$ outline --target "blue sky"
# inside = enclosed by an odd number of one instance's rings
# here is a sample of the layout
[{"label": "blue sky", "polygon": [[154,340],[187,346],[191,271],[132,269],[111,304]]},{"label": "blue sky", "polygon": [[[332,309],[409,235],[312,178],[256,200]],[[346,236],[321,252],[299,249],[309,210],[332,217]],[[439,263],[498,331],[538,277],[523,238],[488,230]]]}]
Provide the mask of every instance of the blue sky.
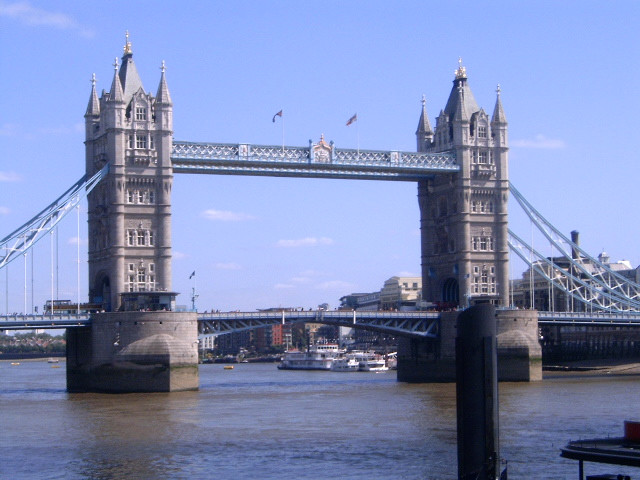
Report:
[{"label": "blue sky", "polygon": [[[91,74],[96,73],[98,90],[110,89],[114,57],[121,57],[125,30],[129,31],[136,64],[146,90],[156,92],[163,59],[174,106],[174,137],[179,140],[234,143],[281,144],[281,126],[270,121],[275,112],[284,109],[285,144],[303,146],[321,135],[343,148],[415,150],[415,133],[424,93],[432,125],[447,100],[459,56],[466,67],[470,85],[480,106],[492,113],[497,83],[501,86],[503,104],[510,127],[510,179],[538,210],[564,232],[579,230],[583,247],[595,256],[605,248],[614,260],[628,259],[635,268],[640,262],[638,243],[638,95],[640,2],[632,1],[599,2],[591,1],[453,2],[389,1],[156,2],[0,1],[0,235],[4,236],[44,207],[84,173],[83,117],[89,97]],[[196,270],[199,309],[252,309],[275,306],[313,306],[326,302],[335,307],[343,294],[378,290],[389,276],[420,273],[419,219],[414,183],[216,176],[175,175],[173,197],[174,290],[182,292],[178,304],[188,304],[193,281],[188,274]],[[76,221],[71,217],[60,229],[59,297],[76,299]],[[50,293],[50,248],[45,240],[34,256],[34,303],[41,306]],[[0,274],[0,311],[23,311],[23,265],[20,260],[9,268],[9,307],[5,301],[5,276]],[[86,298],[86,206],[81,219],[81,298]],[[511,229],[528,239],[531,228],[512,201],[510,209]],[[357,111],[357,130],[344,124]],[[512,276],[519,276],[523,265],[513,261]]]}]

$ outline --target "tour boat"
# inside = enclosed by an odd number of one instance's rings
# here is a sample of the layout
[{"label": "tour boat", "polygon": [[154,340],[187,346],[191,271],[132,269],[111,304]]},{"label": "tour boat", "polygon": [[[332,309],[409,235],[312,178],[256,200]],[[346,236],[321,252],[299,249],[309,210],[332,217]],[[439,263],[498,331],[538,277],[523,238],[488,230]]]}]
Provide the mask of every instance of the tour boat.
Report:
[{"label": "tour boat", "polygon": [[331,366],[331,371],[342,372],[357,372],[359,369],[359,362],[353,358],[348,356],[342,356],[335,359],[334,360]]},{"label": "tour boat", "polygon": [[332,344],[321,344],[310,347],[306,352],[294,351],[287,351],[279,364],[277,369],[288,370],[330,370],[334,361],[343,351],[339,349],[338,345]]},{"label": "tour boat", "polygon": [[357,361],[359,366],[359,371],[377,372],[382,371],[388,371],[385,360],[382,356],[377,354],[373,352],[353,352],[348,355]]}]

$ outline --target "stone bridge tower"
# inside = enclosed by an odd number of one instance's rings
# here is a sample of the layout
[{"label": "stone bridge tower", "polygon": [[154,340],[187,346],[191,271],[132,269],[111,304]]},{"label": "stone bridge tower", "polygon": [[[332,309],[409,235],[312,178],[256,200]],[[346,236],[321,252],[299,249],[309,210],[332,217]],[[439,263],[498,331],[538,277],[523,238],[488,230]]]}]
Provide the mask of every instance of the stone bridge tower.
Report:
[{"label": "stone bridge tower", "polygon": [[128,34],[120,67],[116,58],[115,71],[110,91],[97,95],[94,81],[85,117],[86,133],[86,173],[91,176],[109,162],[109,174],[88,196],[89,260],[89,302],[101,304],[106,311],[139,309],[143,307],[153,309],[169,309],[175,295],[171,294],[171,231],[170,218],[172,179],[171,153],[172,147],[172,103],[165,78],[164,63],[156,96],[145,92],[134,62]]},{"label": "stone bridge tower", "polygon": [[417,131],[417,150],[424,152],[437,152],[450,151],[454,153],[461,171],[450,175],[440,175],[418,183],[418,194],[421,216],[421,232],[423,300],[465,307],[474,303],[489,302],[498,305],[508,305],[509,287],[507,205],[509,189],[507,123],[501,102],[499,87],[493,114],[491,118],[477,104],[468,83],[465,67],[460,62],[446,106],[437,117],[435,131],[430,126],[424,101]]},{"label": "stone bridge tower", "polygon": [[170,218],[172,179],[172,104],[163,67],[156,96],[145,92],[136,68],[127,34],[121,65],[116,60],[111,90],[98,97],[94,80],[85,116],[86,134],[86,173],[90,176],[108,164],[109,172],[88,196],[89,262],[89,301],[98,304],[106,311],[92,314],[90,326],[71,329],[67,331],[67,389],[72,392],[96,391],[105,392],[143,392],[193,390],[198,389],[197,320],[196,312],[175,312],[175,293],[171,292],[171,232]]}]

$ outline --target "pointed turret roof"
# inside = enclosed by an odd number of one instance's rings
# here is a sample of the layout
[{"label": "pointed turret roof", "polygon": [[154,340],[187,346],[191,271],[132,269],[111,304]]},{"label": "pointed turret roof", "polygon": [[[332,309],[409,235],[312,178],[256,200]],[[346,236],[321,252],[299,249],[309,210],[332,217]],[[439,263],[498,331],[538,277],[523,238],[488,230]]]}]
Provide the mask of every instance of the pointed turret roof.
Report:
[{"label": "pointed turret roof", "polygon": [[122,86],[120,80],[118,76],[118,60],[116,57],[114,64],[114,76],[111,87],[110,94],[110,99],[113,101],[123,102],[123,91]]},{"label": "pointed turret roof", "polygon": [[124,48],[124,53],[122,57],[122,64],[119,73],[119,78],[122,86],[124,98],[125,102],[129,102],[133,95],[135,93],[141,88],[144,90],[142,83],[133,59],[133,56],[128,31],[126,34],[126,40]]},{"label": "pointed turret roof", "polygon": [[166,69],[164,61],[162,61],[161,72],[161,77],[156,96],[156,102],[159,104],[172,105],[172,103],[168,87],[166,81],[165,73]]},{"label": "pointed turret roof", "polygon": [[422,101],[422,109],[417,129],[416,134],[431,134],[433,133],[428,117],[426,109],[426,100],[423,94]]},{"label": "pointed turret roof", "polygon": [[507,122],[506,118],[501,101],[500,93],[501,93],[500,85],[498,83],[496,90],[497,96],[493,114],[492,119],[492,123],[499,123],[506,124]]},{"label": "pointed turret roof", "polygon": [[462,64],[462,60],[459,58],[459,67],[455,72],[455,77],[452,89],[444,111],[450,118],[455,118],[458,111],[465,114],[467,118],[474,113],[480,110],[471,90],[467,83],[466,68]]},{"label": "pointed turret roof", "polygon": [[85,116],[96,116],[100,114],[100,109],[99,102],[95,86],[96,84],[96,78],[94,73],[91,80],[92,84],[92,88]]}]

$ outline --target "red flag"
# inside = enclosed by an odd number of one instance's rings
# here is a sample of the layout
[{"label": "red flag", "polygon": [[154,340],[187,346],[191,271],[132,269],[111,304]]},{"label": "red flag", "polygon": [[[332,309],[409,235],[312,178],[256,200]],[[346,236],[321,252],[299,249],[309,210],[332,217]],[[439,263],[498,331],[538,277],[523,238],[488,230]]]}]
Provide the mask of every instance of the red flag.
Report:
[{"label": "red flag", "polygon": [[275,114],[272,119],[272,122],[275,123],[276,117],[277,116],[282,117],[283,115],[283,111],[281,110]]},{"label": "red flag", "polygon": [[353,122],[357,121],[357,113],[356,113],[347,121],[346,126],[348,126],[352,124]]}]

